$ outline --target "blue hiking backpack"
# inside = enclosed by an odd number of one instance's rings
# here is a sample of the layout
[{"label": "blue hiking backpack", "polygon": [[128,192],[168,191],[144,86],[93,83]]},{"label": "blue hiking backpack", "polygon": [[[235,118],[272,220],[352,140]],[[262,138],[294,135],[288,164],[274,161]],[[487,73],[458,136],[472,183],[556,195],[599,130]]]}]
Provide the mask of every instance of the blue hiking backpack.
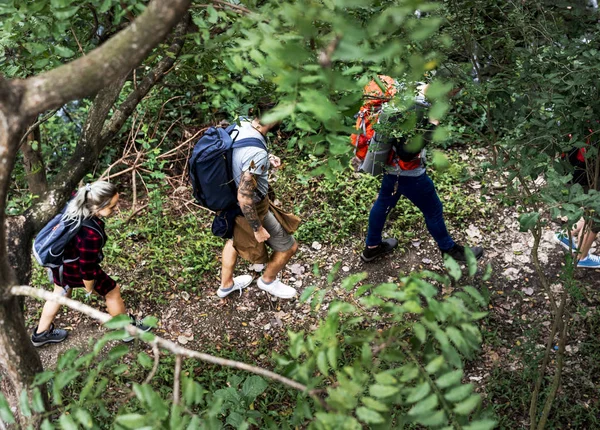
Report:
[{"label": "blue hiking backpack", "polygon": [[64,260],[63,255],[67,245],[77,234],[82,226],[91,228],[99,233],[102,237],[104,242],[106,242],[106,236],[99,225],[91,219],[83,219],[79,225],[74,221],[66,222],[63,218],[67,206],[58,214],[40,230],[35,239],[33,245],[33,255],[40,265],[49,268],[58,268],[66,262],[74,261],[76,260]]},{"label": "blue hiking backpack", "polygon": [[236,125],[234,124],[226,128],[210,127],[195,145],[189,161],[190,180],[193,188],[193,196],[199,204],[213,211],[223,211],[237,206],[237,189],[232,171],[232,149],[252,146],[267,149],[264,143],[259,138],[245,138],[238,141],[232,134],[240,132],[235,129]]}]

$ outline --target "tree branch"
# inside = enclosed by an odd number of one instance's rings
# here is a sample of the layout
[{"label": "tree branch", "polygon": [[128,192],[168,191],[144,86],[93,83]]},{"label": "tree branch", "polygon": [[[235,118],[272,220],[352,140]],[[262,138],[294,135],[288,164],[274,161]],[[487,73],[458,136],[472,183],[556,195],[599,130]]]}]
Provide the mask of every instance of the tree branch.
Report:
[{"label": "tree branch", "polygon": [[[307,394],[312,397],[325,407],[326,405],[323,399],[318,396],[316,390],[309,390],[307,386],[269,370],[234,360],[225,359],[204,353],[182,347],[173,342],[154,335],[154,339],[146,342],[153,346],[161,347],[169,351],[178,356],[183,356],[200,360],[209,363],[221,366],[229,367],[249,372],[276,381]],[[104,324],[112,318],[109,314],[102,312],[78,301],[52,293],[48,291],[28,286],[14,286],[10,290],[13,295],[22,296],[28,296],[54,302],[60,304],[84,314]],[[129,325],[124,328],[131,335],[140,335],[145,333],[133,325]]]},{"label": "tree branch", "polygon": [[150,90],[166,73],[173,65],[184,44],[186,35],[190,20],[189,13],[179,22],[174,31],[174,39],[172,43],[166,51],[163,59],[144,77],[135,90],[130,93],[126,99],[115,112],[108,123],[104,127],[101,134],[101,140],[107,139],[119,131],[127,119],[132,113],[140,101],[147,95]]},{"label": "tree branch", "polygon": [[[78,182],[89,170],[103,149],[120,129],[142,99],[173,64],[182,48],[189,23],[189,14],[176,26],[175,35],[173,42],[166,52],[164,57],[145,77],[138,86],[137,90],[132,91],[126,99],[114,113],[111,119],[106,123],[106,118],[118,97],[124,83],[126,73],[115,83],[103,89],[98,93],[90,110],[84,126],[82,135],[74,152],[70,159],[55,177],[51,186],[53,192],[48,193],[40,199],[39,203],[30,208],[27,215],[31,217],[35,231],[39,230],[55,212],[57,207],[62,207],[67,200],[69,192],[76,187]],[[96,157],[89,157],[92,153]]]},{"label": "tree branch", "polygon": [[182,357],[179,355],[177,355],[176,358],[174,376],[173,399],[173,405],[179,405],[180,397],[180,382],[182,363]]},{"label": "tree branch", "polygon": [[86,97],[94,94],[111,82],[119,78],[142,62],[152,49],[162,41],[174,25],[179,22],[189,7],[192,0],[153,0],[148,5],[145,11],[127,28],[116,34],[113,38],[79,59],[52,70],[22,81],[15,81],[15,85],[23,86],[25,91],[20,110],[22,114],[32,116],[44,111],[59,107],[69,101]]}]

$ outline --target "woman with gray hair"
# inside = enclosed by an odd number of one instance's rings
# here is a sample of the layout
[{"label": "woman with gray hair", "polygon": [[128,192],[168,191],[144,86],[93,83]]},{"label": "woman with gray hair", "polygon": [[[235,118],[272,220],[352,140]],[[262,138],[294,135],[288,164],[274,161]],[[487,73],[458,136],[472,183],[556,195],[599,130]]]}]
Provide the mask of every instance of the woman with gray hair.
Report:
[{"label": "woman with gray hair", "polygon": [[[64,262],[61,267],[52,269],[53,280],[55,285],[55,293],[70,296],[73,288],[84,288],[90,294],[95,293],[105,298],[108,313],[113,316],[127,313],[120,291],[120,286],[101,269],[100,263],[103,259],[102,249],[106,243],[107,239],[102,219],[111,215],[118,204],[119,196],[115,185],[104,181],[98,181],[80,188],[68,205],[63,218],[66,223],[72,224],[79,230],[75,237],[66,245],[64,252]],[[69,335],[66,330],[54,328],[53,321],[61,305],[54,302],[46,302],[38,325],[33,331],[31,339],[35,347],[46,344],[62,342]],[[132,323],[142,330],[147,331],[151,329],[132,317]],[[132,336],[124,341],[132,341]]]}]

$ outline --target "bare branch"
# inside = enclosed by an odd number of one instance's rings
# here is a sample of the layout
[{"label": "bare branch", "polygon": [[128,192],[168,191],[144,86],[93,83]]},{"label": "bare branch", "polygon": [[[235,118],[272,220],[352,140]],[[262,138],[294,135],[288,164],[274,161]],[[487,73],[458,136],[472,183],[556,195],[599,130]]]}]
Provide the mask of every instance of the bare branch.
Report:
[{"label": "bare branch", "polygon": [[[229,367],[249,372],[276,381],[310,395],[324,407],[326,407],[324,400],[319,397],[316,390],[308,390],[307,386],[269,370],[234,360],[225,359],[204,353],[182,347],[171,341],[167,340],[155,335],[153,340],[147,342],[151,345],[161,347],[179,356],[193,358],[209,363],[221,366]],[[27,286],[14,286],[10,290],[13,295],[22,296],[28,296],[54,302],[68,307],[95,319],[104,324],[112,318],[109,314],[102,312],[80,302],[48,291]],[[132,324],[125,327],[128,333],[132,335],[141,335],[145,333]]]},{"label": "bare branch", "polygon": [[151,371],[148,375],[144,383],[149,384],[157,372],[160,360],[160,353],[157,345],[153,345],[154,362],[153,367]]},{"label": "bare branch", "polygon": [[42,117],[31,126],[28,129],[23,136],[20,141],[19,146],[21,146],[29,134],[33,132],[35,129],[48,120],[54,116],[60,109],[61,108],[57,108],[52,110]]},{"label": "bare branch", "polygon": [[174,377],[173,400],[173,405],[178,405],[180,400],[180,382],[182,363],[182,358],[179,354],[176,357]]},{"label": "bare branch", "polygon": [[192,0],[152,0],[146,9],[129,27],[118,33],[111,39],[86,55],[72,62],[52,70],[16,83],[25,88],[25,93],[20,107],[21,113],[29,116],[61,106],[69,101],[86,97],[94,94],[109,83],[119,78],[141,63],[151,50],[162,41],[174,25],[179,22],[189,7]]}]

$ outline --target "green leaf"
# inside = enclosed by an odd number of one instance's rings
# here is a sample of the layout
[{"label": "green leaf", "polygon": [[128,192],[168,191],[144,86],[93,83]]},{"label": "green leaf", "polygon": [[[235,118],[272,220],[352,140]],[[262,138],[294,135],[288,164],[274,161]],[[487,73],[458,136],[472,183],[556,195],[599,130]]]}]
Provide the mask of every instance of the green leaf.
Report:
[{"label": "green leaf", "polygon": [[385,422],[385,420],[381,414],[375,411],[365,407],[361,406],[356,409],[356,414],[359,419],[364,422],[368,424],[379,424]]},{"label": "green leaf", "polygon": [[317,288],[317,286],[313,285],[314,286],[310,286],[304,289],[299,299],[301,303],[305,302],[314,292]]},{"label": "green leaf", "polygon": [[429,412],[438,406],[438,399],[436,394],[431,394],[430,396],[423,400],[418,403],[409,410],[408,415],[413,416],[418,416]]},{"label": "green leaf", "polygon": [[35,412],[40,413],[46,412],[45,411],[45,407],[41,392],[41,390],[37,387],[36,386],[33,390],[32,399],[32,408]]},{"label": "green leaf", "polygon": [[104,323],[104,326],[110,329],[121,329],[132,323],[131,318],[126,314],[121,314],[111,318],[111,319]]},{"label": "green leaf", "polygon": [[364,404],[369,408],[377,411],[384,412],[388,411],[389,409],[387,405],[374,399],[370,397],[363,397],[361,400],[363,404]]},{"label": "green leaf", "polygon": [[117,360],[125,355],[129,352],[129,347],[126,345],[117,345],[110,350],[109,354],[109,358],[113,360]]},{"label": "green leaf", "polygon": [[15,424],[15,420],[13,414],[7,401],[4,395],[0,391],[0,419],[6,423],[9,424]]},{"label": "green leaf", "polygon": [[520,231],[525,232],[533,229],[539,220],[540,215],[537,211],[532,213],[528,213],[522,214],[518,218],[520,226]]},{"label": "green leaf", "polygon": [[461,401],[471,394],[473,390],[473,384],[465,384],[467,385],[462,385],[452,389],[445,394],[444,397],[447,400],[454,403]]},{"label": "green leaf", "polygon": [[55,375],[56,374],[52,371],[45,371],[43,372],[35,375],[34,381],[32,385],[37,386],[44,384],[52,379]]},{"label": "green leaf", "polygon": [[138,429],[145,424],[145,417],[140,414],[133,413],[131,414],[127,414],[116,417],[116,422],[122,426],[129,429]]},{"label": "green leaf", "polygon": [[157,327],[158,323],[158,318],[154,316],[148,315],[150,316],[146,316],[142,321],[143,324],[150,327],[154,328]]},{"label": "green leaf", "polygon": [[379,398],[384,398],[389,397],[399,392],[399,388],[395,386],[383,385],[375,384],[370,386],[369,392],[372,397]]},{"label": "green leaf", "polygon": [[492,272],[492,268],[491,263],[488,263],[486,267],[486,269],[482,278],[483,281],[487,281],[491,278]]},{"label": "green leaf", "polygon": [[329,348],[328,348],[327,352],[327,356],[332,369],[336,370],[338,366],[339,347],[336,343],[336,345]]},{"label": "green leaf", "polygon": [[68,415],[62,414],[59,419],[59,421],[60,425],[63,430],[78,430],[78,426],[77,425],[71,416],[72,415]]},{"label": "green leaf", "polygon": [[444,411],[440,410],[432,414],[428,414],[423,417],[418,418],[418,422],[424,426],[433,427],[439,426],[446,423],[447,418]]},{"label": "green leaf", "polygon": [[99,13],[102,14],[106,13],[110,8],[112,5],[112,0],[104,0],[104,1],[98,10]]},{"label": "green leaf", "polygon": [[414,323],[412,327],[416,338],[420,341],[421,344],[425,343],[426,339],[426,330],[424,326],[422,324],[418,323]]},{"label": "green leaf", "polygon": [[268,386],[267,382],[264,379],[257,375],[247,377],[242,387],[242,394],[246,399],[248,403],[252,403],[257,397],[265,391]]},{"label": "green leaf", "polygon": [[31,411],[29,403],[28,395],[26,390],[22,390],[21,395],[19,397],[19,406],[21,414],[26,417],[31,417]]},{"label": "green leaf", "polygon": [[150,356],[146,353],[142,351],[138,353],[137,358],[138,361],[144,368],[149,369],[153,367],[153,361]]},{"label": "green leaf", "polygon": [[327,356],[326,351],[322,350],[318,352],[317,359],[317,366],[322,375],[327,376],[329,373],[329,366],[327,360]]},{"label": "green leaf", "polygon": [[75,412],[74,415],[79,423],[84,427],[84,428],[89,429],[93,428],[93,419],[91,415],[87,410],[82,408],[78,408]]},{"label": "green leaf", "polygon": [[75,55],[75,52],[69,48],[61,45],[54,45],[53,47],[56,54],[64,58],[69,58]]},{"label": "green leaf", "polygon": [[430,361],[425,368],[425,369],[428,373],[433,374],[439,371],[441,367],[445,364],[445,359],[443,355],[440,355]]},{"label": "green leaf", "polygon": [[491,430],[495,428],[497,424],[497,422],[493,420],[486,419],[482,419],[484,420],[475,421],[470,424],[471,425],[463,426],[463,430]]},{"label": "green leaf", "polygon": [[487,305],[487,301],[485,299],[478,290],[471,286],[467,286],[463,287],[463,288],[465,292],[466,292],[477,301],[480,305],[484,307]]},{"label": "green leaf", "polygon": [[397,384],[397,380],[391,373],[387,372],[382,372],[375,375],[375,379],[379,384],[388,385],[392,385]]},{"label": "green leaf", "polygon": [[467,415],[471,413],[479,404],[481,399],[479,394],[474,394],[465,400],[455,405],[454,412],[460,415]]},{"label": "green leaf", "polygon": [[411,389],[409,394],[406,400],[406,402],[410,404],[418,402],[424,398],[430,393],[431,389],[430,384],[426,381]]},{"label": "green leaf", "polygon": [[450,276],[456,281],[458,281],[462,276],[462,272],[459,265],[453,258],[448,255],[450,254],[444,254],[444,264],[448,271]]},{"label": "green leaf", "polygon": [[471,277],[475,275],[477,271],[477,260],[472,250],[469,246],[465,246],[464,248],[465,252],[465,256],[467,261],[468,272]]},{"label": "green leaf", "polygon": [[440,388],[444,389],[457,384],[462,380],[463,374],[463,369],[458,369],[447,373],[437,378],[436,383]]},{"label": "green leaf", "polygon": [[47,417],[45,418],[41,425],[41,430],[54,430],[55,428],[55,426],[51,424]]},{"label": "green leaf", "polygon": [[361,272],[359,273],[353,274],[345,278],[341,283],[342,288],[343,288],[347,291],[349,291],[353,289],[356,285],[357,284],[362,281],[368,277],[368,273],[366,272]]},{"label": "green leaf", "polygon": [[448,159],[447,155],[440,151],[434,150],[432,154],[432,163],[435,169],[439,171],[445,171],[450,167],[450,163]]},{"label": "green leaf", "polygon": [[78,376],[79,376],[79,372],[74,370],[68,370],[58,374],[55,379],[54,385],[56,386],[58,390],[61,390]]}]

